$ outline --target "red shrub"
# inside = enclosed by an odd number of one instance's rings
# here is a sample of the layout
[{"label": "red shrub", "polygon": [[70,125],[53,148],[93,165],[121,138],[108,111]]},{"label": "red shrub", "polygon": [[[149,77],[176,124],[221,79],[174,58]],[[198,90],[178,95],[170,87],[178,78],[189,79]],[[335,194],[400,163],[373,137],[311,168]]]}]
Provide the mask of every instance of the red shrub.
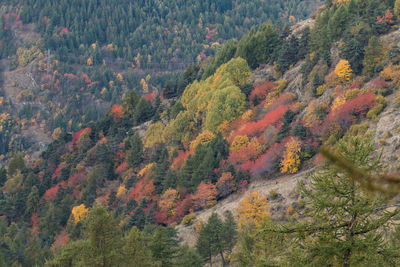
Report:
[{"label": "red shrub", "polygon": [[382,79],[378,78],[373,80],[370,83],[371,88],[376,90],[377,89],[383,89],[388,87],[386,86],[388,86],[386,81]]},{"label": "red shrub", "polygon": [[68,233],[65,230],[60,233],[61,234],[56,235],[55,240],[51,247],[52,250],[54,251],[61,248],[63,246],[67,244],[69,237]]},{"label": "red shrub", "polygon": [[267,81],[261,84],[255,84],[254,87],[253,91],[250,93],[249,98],[249,102],[253,105],[254,105],[253,100],[256,95],[259,100],[264,100],[270,91],[276,86],[274,82],[270,81]]},{"label": "red shrub", "polygon": [[178,156],[174,159],[171,165],[171,168],[175,170],[177,170],[181,168],[184,164],[190,154],[191,154],[190,151],[186,151],[180,150],[178,152]]},{"label": "red shrub", "polygon": [[177,221],[181,220],[190,210],[190,208],[192,204],[192,200],[193,196],[192,194],[187,194],[183,200],[178,200],[177,203],[175,211],[175,216]]},{"label": "red shrub", "polygon": [[127,166],[128,166],[126,161],[124,161],[116,168],[115,172],[117,175],[121,175],[127,170]]},{"label": "red shrub", "polygon": [[291,93],[284,93],[276,98],[272,100],[274,101],[267,106],[266,105],[265,112],[270,112],[278,108],[278,107],[287,105],[291,103],[295,100],[295,95]]},{"label": "red shrub", "polygon": [[157,96],[157,92],[155,91],[152,93],[151,93],[144,95],[144,98],[148,101],[153,102]]},{"label": "red shrub", "polygon": [[73,174],[68,180],[68,185],[69,187],[73,187],[82,183],[86,178],[86,172],[82,171],[83,172],[78,172]]},{"label": "red shrub", "polygon": [[285,138],[281,143],[275,143],[268,149],[266,153],[261,156],[255,161],[254,162],[250,161],[242,165],[243,170],[249,170],[252,175],[259,175],[266,172],[273,172],[278,160],[279,160],[283,153],[285,148],[285,146],[289,138]]},{"label": "red shrub", "polygon": [[93,82],[92,81],[86,73],[82,73],[81,76],[82,79],[84,79],[85,83],[89,84],[89,83]]},{"label": "red shrub", "polygon": [[232,141],[235,136],[241,135],[243,136],[245,135],[249,137],[259,136],[269,125],[273,125],[278,123],[283,117],[284,113],[286,112],[288,108],[284,106],[281,106],[276,109],[266,114],[265,114],[264,118],[256,122],[250,122],[241,126],[236,132],[231,135]]},{"label": "red shrub", "polygon": [[71,142],[70,141],[70,145],[75,145],[78,140],[82,134],[86,132],[89,133],[91,132],[91,128],[84,128],[82,129],[75,134]]},{"label": "red shrub", "polygon": [[64,188],[65,186],[65,182],[63,181],[50,188],[46,191],[43,197],[46,200],[52,200],[56,199],[57,193],[60,186]]},{"label": "red shrub", "polygon": [[147,182],[146,178],[141,178],[131,190],[130,195],[129,193],[129,198],[133,198],[138,202],[143,198],[145,197],[149,199],[152,199],[154,196],[155,189],[154,184],[152,180],[148,181]]},{"label": "red shrub", "polygon": [[339,123],[342,127],[346,128],[350,126],[352,122],[355,117],[357,118],[361,117],[365,115],[369,109],[376,105],[375,96],[373,92],[366,94],[361,94],[349,101],[344,104],[338,109],[330,112],[326,118],[325,117],[324,124],[327,125],[331,121],[335,121]]},{"label": "red shrub", "polygon": [[64,27],[64,29],[63,27],[59,34],[60,36],[64,36],[62,35],[65,34],[69,33],[69,32],[68,28]]}]

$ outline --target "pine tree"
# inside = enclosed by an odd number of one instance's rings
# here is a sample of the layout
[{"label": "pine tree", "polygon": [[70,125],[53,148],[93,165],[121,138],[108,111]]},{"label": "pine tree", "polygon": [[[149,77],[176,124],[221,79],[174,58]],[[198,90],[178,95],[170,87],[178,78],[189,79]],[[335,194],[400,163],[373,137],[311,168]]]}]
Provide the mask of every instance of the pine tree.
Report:
[{"label": "pine tree", "polygon": [[177,256],[178,250],[178,243],[177,234],[175,229],[170,227],[163,227],[159,226],[156,230],[153,236],[150,244],[150,248],[152,252],[154,259],[161,262],[161,267],[171,267],[175,266],[174,261]]},{"label": "pine tree", "polygon": [[88,266],[100,266],[104,267],[109,266],[116,266],[121,263],[122,258],[120,252],[122,246],[121,239],[121,234],[116,221],[112,217],[105,208],[99,205],[95,205],[92,209],[89,215],[87,236],[88,244],[87,252],[89,257],[85,260]]},{"label": "pine tree", "polygon": [[145,236],[138,228],[134,226],[130,230],[125,237],[124,242],[123,250],[124,258],[124,262],[125,266],[131,266],[133,262],[137,267],[149,267],[158,266],[157,262],[153,259],[151,251],[149,247],[149,241]]},{"label": "pine tree", "polygon": [[[286,248],[285,252],[280,251],[278,255],[285,255],[280,259],[288,264],[319,266],[323,265],[344,266],[374,266],[395,265],[395,261],[400,255],[398,251],[392,249],[388,238],[383,236],[384,231],[391,228],[394,222],[394,217],[400,213],[399,209],[388,211],[384,197],[369,194],[352,178],[351,173],[332,165],[326,165],[311,175],[310,186],[300,185],[300,190],[308,208],[303,215],[308,219],[301,222],[283,225],[265,223],[261,231],[262,235],[255,245],[262,245],[255,250],[255,255],[262,252],[264,245],[260,242],[269,237],[273,239],[278,235],[285,234],[285,239],[278,239],[273,246]],[[354,166],[373,175],[382,171],[382,165],[379,157],[374,154],[375,149],[371,140],[359,137],[353,137],[347,142],[340,140],[338,147],[340,157]]]},{"label": "pine tree", "polygon": [[379,63],[383,61],[384,59],[384,55],[383,48],[382,44],[377,36],[372,36],[369,41],[367,46],[365,48],[365,57],[363,63],[364,68],[363,69],[363,74],[366,75],[372,75],[375,71],[375,70]]},{"label": "pine tree", "polygon": [[206,224],[201,228],[196,245],[197,250],[204,260],[209,262],[212,267],[212,256],[220,255],[224,267],[228,264],[228,260],[229,259],[225,258],[226,254],[230,254],[236,241],[236,224],[234,220],[233,215],[229,213],[224,222],[220,219],[217,213],[213,213],[209,218]]},{"label": "pine tree", "polygon": [[139,166],[141,162],[142,164],[143,158],[143,144],[141,139],[138,133],[136,132],[130,139],[129,143],[130,145],[130,149],[127,160],[129,165],[134,168],[140,167]]}]

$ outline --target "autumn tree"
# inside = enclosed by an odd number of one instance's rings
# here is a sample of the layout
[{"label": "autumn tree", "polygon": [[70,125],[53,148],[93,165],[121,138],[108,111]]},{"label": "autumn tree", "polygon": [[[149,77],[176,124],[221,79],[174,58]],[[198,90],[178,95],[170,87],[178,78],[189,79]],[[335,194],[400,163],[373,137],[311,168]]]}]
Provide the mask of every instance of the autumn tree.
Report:
[{"label": "autumn tree", "polygon": [[300,161],[301,144],[294,138],[292,137],[285,146],[286,149],[283,158],[281,162],[281,173],[295,173],[297,172],[301,162]]},{"label": "autumn tree", "polygon": [[216,204],[216,197],[218,193],[215,186],[210,182],[207,183],[201,182],[199,186],[197,188],[196,194],[194,195],[192,201],[193,199],[194,206],[196,209],[200,209],[212,206]]},{"label": "autumn tree", "polygon": [[111,111],[110,111],[113,116],[113,120],[116,121],[120,120],[123,116],[124,114],[123,107],[121,105],[115,104],[114,104],[111,109]]},{"label": "autumn tree", "polygon": [[165,191],[161,197],[161,198],[158,203],[159,208],[162,210],[167,212],[167,216],[173,216],[175,213],[176,202],[177,202],[179,196],[178,192],[174,189],[172,189],[170,188]]},{"label": "autumn tree", "polygon": [[271,216],[268,210],[268,201],[266,196],[262,196],[258,191],[254,191],[249,193],[240,201],[237,209],[238,217],[239,227],[249,224],[253,224],[257,226],[260,226],[265,217]]},{"label": "autumn tree", "polygon": [[82,220],[86,219],[88,215],[89,210],[86,208],[84,204],[81,204],[81,205],[73,207],[71,213],[73,217],[75,224]]},{"label": "autumn tree", "polygon": [[349,81],[352,73],[352,70],[350,65],[348,61],[346,60],[341,59],[335,68],[335,73],[337,76],[345,81]]}]

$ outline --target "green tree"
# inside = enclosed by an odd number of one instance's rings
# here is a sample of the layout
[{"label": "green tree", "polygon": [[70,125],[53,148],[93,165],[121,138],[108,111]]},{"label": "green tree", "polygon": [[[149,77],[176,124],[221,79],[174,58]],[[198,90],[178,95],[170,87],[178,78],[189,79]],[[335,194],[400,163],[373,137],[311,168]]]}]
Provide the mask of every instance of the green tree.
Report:
[{"label": "green tree", "polygon": [[21,171],[22,173],[25,169],[25,165],[23,157],[21,153],[18,153],[11,159],[9,164],[8,167],[8,175],[12,176],[13,175],[17,172],[17,170]]},{"label": "green tree", "polygon": [[112,218],[112,215],[108,213],[106,209],[99,205],[95,205],[89,213],[87,236],[88,245],[87,250],[88,258],[85,259],[87,266],[100,266],[104,267],[109,266],[116,266],[120,264],[122,260],[121,254],[120,252],[122,247],[121,238],[121,233],[118,227],[116,220]]},{"label": "green tree", "polygon": [[40,200],[39,196],[39,192],[37,187],[35,186],[33,186],[30,193],[27,198],[26,203],[26,207],[25,211],[28,216],[35,212],[37,210],[39,201]]},{"label": "green tree", "polygon": [[161,262],[161,267],[175,266],[174,262],[178,252],[178,248],[179,242],[178,244],[177,234],[175,229],[170,227],[162,227],[158,227],[153,235],[150,245],[150,247],[153,256],[156,260]]},{"label": "green tree", "polygon": [[129,142],[130,149],[128,153],[128,157],[127,159],[128,163],[131,167],[135,168],[139,167],[140,163],[142,163],[143,159],[143,144],[141,139],[138,133],[136,132],[135,132],[130,139]]},{"label": "green tree", "polygon": [[204,260],[209,262],[212,267],[212,256],[220,255],[224,267],[228,264],[228,260],[225,258],[226,254],[230,254],[236,241],[236,224],[234,220],[233,216],[230,212],[223,222],[219,217],[217,213],[213,213],[209,218],[206,224],[201,227],[196,245],[197,250]]},{"label": "green tree", "polygon": [[134,226],[130,230],[125,237],[124,242],[123,250],[124,256],[124,262],[126,266],[131,266],[133,262],[137,267],[148,267],[159,266],[152,256],[152,253],[149,247],[149,242],[145,236],[138,228]]},{"label": "green tree", "polygon": [[378,64],[384,60],[384,54],[383,47],[381,42],[377,36],[372,36],[369,40],[368,44],[365,48],[365,56],[363,62],[363,74],[368,75],[372,75],[375,71]]},{"label": "green tree", "polygon": [[[290,265],[317,266],[328,264],[346,266],[376,266],[395,265],[400,255],[399,251],[390,246],[391,240],[383,236],[383,232],[392,228],[395,218],[399,213],[400,209],[388,210],[385,198],[366,192],[352,177],[352,173],[333,165],[326,165],[311,175],[310,186],[300,185],[301,194],[304,198],[307,209],[303,215],[308,219],[301,222],[295,222],[283,225],[269,223],[265,223],[258,233],[254,246],[255,250],[253,255],[260,257],[265,257],[263,250],[268,249],[271,245],[262,243],[267,239],[276,241],[271,246],[281,248],[278,254],[268,256],[272,259],[277,255],[281,255],[280,264],[286,263]],[[360,169],[370,174],[381,173],[383,167],[380,161],[381,157],[374,154],[375,150],[372,141],[359,137],[353,137],[347,142],[341,140],[338,145],[339,157],[348,162],[355,168]],[[285,239],[277,238],[277,235],[285,235]]]}]

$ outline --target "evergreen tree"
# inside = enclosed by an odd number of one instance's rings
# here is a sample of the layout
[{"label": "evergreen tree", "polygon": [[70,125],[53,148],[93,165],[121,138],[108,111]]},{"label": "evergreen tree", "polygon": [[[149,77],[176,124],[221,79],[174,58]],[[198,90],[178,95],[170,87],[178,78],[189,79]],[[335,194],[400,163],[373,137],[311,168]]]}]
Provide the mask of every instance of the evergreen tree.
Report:
[{"label": "evergreen tree", "polygon": [[383,61],[384,59],[384,55],[383,48],[382,44],[377,36],[372,36],[369,41],[368,44],[365,48],[365,57],[363,63],[363,74],[368,75],[372,75],[374,72],[379,63]]},{"label": "evergreen tree", "polygon": [[[342,169],[332,165],[326,165],[312,175],[310,186],[300,185],[301,194],[305,199],[307,209],[304,215],[308,219],[301,222],[295,222],[284,225],[265,223],[255,239],[254,250],[254,261],[258,257],[265,257],[264,249],[273,248],[279,248],[275,255],[280,255],[279,264],[286,263],[290,265],[312,266],[331,265],[352,266],[356,265],[375,266],[396,265],[396,261],[400,255],[398,250],[393,249],[389,238],[384,237],[383,233],[386,229],[390,229],[394,222],[394,218],[399,214],[400,209],[387,210],[385,198],[367,192],[352,178],[352,174]],[[372,175],[383,171],[379,156],[374,155],[375,149],[371,140],[364,140],[360,137],[353,137],[348,142],[340,141],[338,147],[340,157],[347,162],[351,163],[354,168],[360,169]],[[266,239],[275,240],[272,244],[264,243]],[[269,255],[269,260],[276,259],[274,255]],[[283,234],[287,237],[284,240],[278,237]]]},{"label": "evergreen tree", "polygon": [[197,250],[204,260],[209,262],[212,267],[212,256],[220,255],[224,267],[228,264],[228,260],[225,258],[226,254],[230,254],[236,241],[236,224],[234,220],[233,215],[229,212],[224,222],[220,219],[217,213],[213,213],[209,218],[206,224],[201,227],[196,245]]},{"label": "evergreen tree", "polygon": [[153,256],[156,260],[161,262],[161,267],[175,266],[174,261],[177,256],[178,250],[178,244],[177,234],[175,229],[170,227],[158,227],[155,232],[153,236],[150,244],[150,248]]},{"label": "evergreen tree", "polygon": [[136,131],[135,134],[131,137],[129,142],[130,148],[130,149],[127,160],[129,165],[134,168],[140,167],[139,166],[141,162],[142,164],[143,158],[143,144],[141,139],[138,133]]},{"label": "evergreen tree", "polygon": [[88,258],[84,259],[88,266],[100,266],[104,267],[109,266],[116,266],[120,264],[122,260],[120,251],[122,246],[121,239],[121,234],[118,228],[117,223],[107,211],[105,208],[99,205],[95,205],[89,214],[87,235],[88,245],[87,250]]},{"label": "evergreen tree", "polygon": [[130,230],[125,237],[123,249],[124,257],[124,266],[131,266],[134,264],[139,267],[147,267],[158,266],[152,256],[152,253],[149,247],[149,242],[145,236],[138,228],[134,226]]}]

